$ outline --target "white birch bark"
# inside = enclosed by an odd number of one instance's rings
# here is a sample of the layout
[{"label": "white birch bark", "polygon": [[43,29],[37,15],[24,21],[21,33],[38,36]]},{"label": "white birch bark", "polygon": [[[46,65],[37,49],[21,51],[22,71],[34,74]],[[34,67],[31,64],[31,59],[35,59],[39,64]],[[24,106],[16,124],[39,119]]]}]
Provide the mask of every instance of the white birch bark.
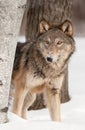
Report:
[{"label": "white birch bark", "polygon": [[18,35],[21,21],[23,14],[24,11],[23,6],[24,5],[26,1],[24,0],[0,0],[0,123],[2,123],[7,122],[8,118],[7,119],[7,114],[8,100],[10,87],[11,77],[13,63],[15,51],[16,46],[17,42]]}]

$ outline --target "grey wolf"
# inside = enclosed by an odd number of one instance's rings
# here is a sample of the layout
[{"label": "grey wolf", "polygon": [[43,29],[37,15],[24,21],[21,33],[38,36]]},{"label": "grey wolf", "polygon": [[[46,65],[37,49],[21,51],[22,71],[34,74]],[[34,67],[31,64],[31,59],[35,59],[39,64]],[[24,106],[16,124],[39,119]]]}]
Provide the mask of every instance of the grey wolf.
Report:
[{"label": "grey wolf", "polygon": [[64,73],[68,64],[69,59],[73,53],[75,49],[75,44],[73,38],[73,31],[71,22],[67,21],[66,21],[61,25],[58,27],[53,27],[55,28],[50,27],[48,23],[45,22],[47,21],[41,21],[40,26],[40,33],[41,35],[35,41],[31,43],[27,43],[17,49],[15,57],[13,70],[12,77],[12,84],[13,84],[15,88],[15,92],[14,99],[13,107],[12,111],[16,114],[23,118],[26,118],[26,114],[27,110],[31,105],[34,101],[36,97],[36,93],[44,93],[47,106],[49,110],[51,118],[54,121],[59,121],[61,120],[60,111],[60,92],[64,76]]}]

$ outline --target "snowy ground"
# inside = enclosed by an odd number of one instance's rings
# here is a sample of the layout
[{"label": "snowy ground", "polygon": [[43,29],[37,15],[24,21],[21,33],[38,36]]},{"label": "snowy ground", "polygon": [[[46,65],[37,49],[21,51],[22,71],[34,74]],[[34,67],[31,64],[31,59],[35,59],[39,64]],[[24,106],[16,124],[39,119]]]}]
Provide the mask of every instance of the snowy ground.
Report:
[{"label": "snowy ground", "polygon": [[61,105],[61,117],[62,121],[59,123],[53,122],[50,120],[49,113],[47,109],[44,109],[36,111],[32,111],[28,112],[28,120],[24,120],[17,116],[12,113],[9,112],[9,123],[3,124],[0,125],[0,130],[36,130],[85,130],[85,38],[75,38],[76,42],[76,51],[70,62],[69,71],[69,89],[71,97],[71,101],[70,101],[67,103]]}]

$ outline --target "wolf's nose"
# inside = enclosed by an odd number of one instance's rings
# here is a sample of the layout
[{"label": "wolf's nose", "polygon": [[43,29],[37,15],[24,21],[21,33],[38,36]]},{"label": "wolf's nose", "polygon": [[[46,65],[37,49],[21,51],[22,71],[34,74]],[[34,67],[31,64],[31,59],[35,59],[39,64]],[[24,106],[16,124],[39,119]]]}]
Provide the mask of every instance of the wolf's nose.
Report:
[{"label": "wolf's nose", "polygon": [[50,62],[54,61],[53,60],[51,57],[47,57],[47,61]]}]

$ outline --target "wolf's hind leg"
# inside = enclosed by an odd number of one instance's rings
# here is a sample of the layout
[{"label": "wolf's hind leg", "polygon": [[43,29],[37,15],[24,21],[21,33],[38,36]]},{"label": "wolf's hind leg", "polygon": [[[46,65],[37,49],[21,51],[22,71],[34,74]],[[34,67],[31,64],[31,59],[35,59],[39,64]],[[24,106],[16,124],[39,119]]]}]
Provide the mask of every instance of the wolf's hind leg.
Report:
[{"label": "wolf's hind leg", "polygon": [[49,110],[51,118],[53,121],[60,121],[61,120],[60,117],[60,90],[55,89],[57,88],[51,88],[53,89],[46,88],[46,96],[47,106]]},{"label": "wolf's hind leg", "polygon": [[20,83],[17,83],[16,89],[15,92],[13,105],[12,112],[18,115],[19,116],[21,116],[22,107],[23,105],[24,99],[27,92],[24,87],[22,87]]},{"label": "wolf's hind leg", "polygon": [[22,118],[26,119],[27,110],[32,104],[36,98],[36,94],[29,92],[28,92],[24,100],[23,106],[22,109],[22,116],[21,114]]}]

